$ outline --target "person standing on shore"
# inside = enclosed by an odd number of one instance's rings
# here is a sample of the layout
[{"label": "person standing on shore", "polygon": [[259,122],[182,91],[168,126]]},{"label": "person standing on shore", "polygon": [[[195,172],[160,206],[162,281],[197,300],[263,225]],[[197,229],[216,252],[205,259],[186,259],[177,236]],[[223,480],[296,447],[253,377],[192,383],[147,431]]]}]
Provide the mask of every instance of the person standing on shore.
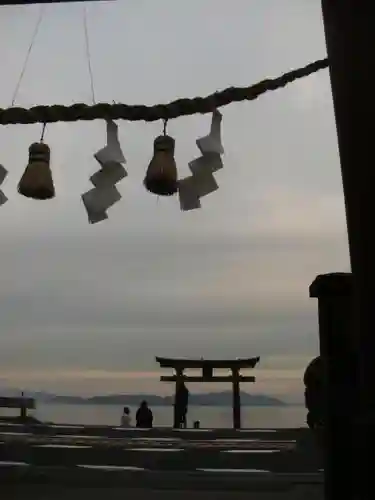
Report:
[{"label": "person standing on shore", "polygon": [[142,402],[136,413],[136,427],[141,428],[152,428],[153,426],[153,414],[151,410],[148,406],[147,401],[142,401]]},{"label": "person standing on shore", "polygon": [[176,418],[177,428],[187,428],[187,418],[188,406],[189,392],[183,380],[179,385],[179,386],[176,392],[175,401],[175,414]]},{"label": "person standing on shore", "polygon": [[131,427],[131,420],[130,411],[129,407],[124,407],[123,412],[123,414],[121,418],[121,427]]}]

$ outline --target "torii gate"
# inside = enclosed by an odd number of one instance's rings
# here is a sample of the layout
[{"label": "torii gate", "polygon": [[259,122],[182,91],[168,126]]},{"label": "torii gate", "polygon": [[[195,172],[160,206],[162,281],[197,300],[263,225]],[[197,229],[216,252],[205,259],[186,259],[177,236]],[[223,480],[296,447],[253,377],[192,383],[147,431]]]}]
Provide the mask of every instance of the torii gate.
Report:
[{"label": "torii gate", "polygon": [[[241,429],[241,412],[240,389],[240,382],[255,382],[255,376],[244,376],[240,374],[240,369],[245,369],[254,368],[261,358],[257,357],[242,359],[219,359],[215,360],[199,359],[169,358],[156,357],[156,360],[159,364],[161,368],[174,368],[175,374],[171,376],[161,376],[160,380],[166,382],[176,382],[175,387],[175,393],[177,393],[177,387],[181,381],[188,382],[231,382],[233,393],[233,429]],[[185,369],[202,369],[202,375],[194,376],[188,376],[183,374]],[[213,373],[213,369],[228,369],[232,371],[231,375],[220,376]],[[177,417],[175,409],[174,414],[174,428],[178,427]]]}]

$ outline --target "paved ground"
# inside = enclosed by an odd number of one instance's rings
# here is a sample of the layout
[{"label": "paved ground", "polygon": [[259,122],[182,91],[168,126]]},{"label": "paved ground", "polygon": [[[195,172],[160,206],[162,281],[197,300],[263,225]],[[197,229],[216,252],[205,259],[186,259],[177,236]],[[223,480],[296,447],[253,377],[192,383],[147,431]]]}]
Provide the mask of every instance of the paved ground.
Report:
[{"label": "paved ground", "polygon": [[[82,496],[94,500],[101,500],[104,493],[107,500],[122,500],[125,498],[141,500],[177,500],[191,500],[191,491],[174,490],[174,491],[123,488],[106,490],[105,493],[99,489],[86,488],[64,489],[58,490],[55,488],[42,488],[26,489],[18,487],[14,489],[6,491],[2,497],[5,500],[23,500],[26,498],[29,500],[65,500],[68,498],[71,500],[82,500]],[[240,492],[236,491],[194,491],[194,500],[323,500],[323,492],[321,486],[305,486],[295,485],[285,491],[244,491]]]},{"label": "paved ground", "polygon": [[[173,491],[123,488],[106,490],[105,493],[101,489],[83,488],[71,488],[58,490],[54,488],[23,488],[18,487],[14,489],[6,491],[2,497],[5,500],[23,500],[26,498],[29,500],[65,500],[68,498],[71,500],[82,500],[83,496],[92,500],[101,500],[104,493],[107,500],[122,500],[125,498],[141,500],[178,500],[191,500],[191,491],[173,490]],[[323,492],[321,486],[313,486],[295,485],[284,491],[244,491],[240,492],[236,491],[194,491],[194,500],[323,500]]]},{"label": "paved ground", "polygon": [[311,436],[304,430],[246,430],[242,431],[214,430],[175,432],[170,429],[146,431],[125,430],[120,428],[90,428],[79,426],[51,426],[40,428],[0,425],[0,482],[13,500],[27,494],[28,498],[50,500],[69,497],[73,500],[87,491],[92,497],[90,488],[97,488],[109,498],[117,499],[136,488],[138,500],[169,499],[177,495],[183,500],[187,497],[186,490],[194,489],[194,500],[227,499],[236,499],[253,498],[250,493],[256,490],[258,499],[298,499],[319,498],[322,492],[322,475],[319,454],[313,451],[313,447],[300,446],[300,442]]},{"label": "paved ground", "polygon": [[185,439],[200,439],[233,438],[239,439],[254,438],[271,439],[275,438],[283,440],[295,440],[304,434],[309,433],[308,428],[258,429],[242,429],[238,430],[228,429],[172,429],[169,427],[161,427],[150,429],[126,428],[114,426],[105,426],[58,424],[52,424],[24,425],[17,423],[12,423],[0,422],[0,432],[17,434],[17,433],[49,436],[60,435],[68,435],[85,437],[90,436],[97,437],[120,438],[140,436],[166,438],[177,437],[181,437]]},{"label": "paved ground", "polygon": [[96,428],[97,435],[93,433],[93,429],[81,426],[61,426],[55,425],[44,428],[37,427],[7,426],[0,427],[0,466],[9,464],[47,466],[120,468],[124,470],[188,470],[193,471],[206,470],[223,471],[228,470],[291,473],[319,472],[321,468],[319,456],[298,445],[302,438],[299,430],[280,431],[270,430],[245,430],[239,433],[231,430],[214,430],[190,431],[177,433],[169,429],[157,429],[147,432],[116,428]]},{"label": "paved ground", "polygon": [[63,468],[36,468],[26,471],[11,467],[6,471],[0,468],[0,482],[2,486],[2,497],[11,500],[24,498],[54,500],[62,499],[81,500],[82,496],[87,493],[95,499],[104,496],[109,499],[117,500],[127,495],[128,498],[146,499],[175,499],[177,495],[181,500],[190,499],[194,495],[194,500],[235,499],[251,498],[281,500],[287,499],[304,500],[322,498],[322,478],[312,474],[269,474],[265,475],[226,473],[215,474],[211,473],[135,472],[110,472],[87,470],[83,473],[73,473],[68,475]]}]

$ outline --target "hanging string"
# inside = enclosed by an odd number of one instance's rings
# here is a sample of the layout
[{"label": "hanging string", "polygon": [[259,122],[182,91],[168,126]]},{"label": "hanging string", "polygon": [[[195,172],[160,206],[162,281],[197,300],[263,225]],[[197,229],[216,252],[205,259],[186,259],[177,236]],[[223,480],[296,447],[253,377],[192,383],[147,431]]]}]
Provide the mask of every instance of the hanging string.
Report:
[{"label": "hanging string", "polygon": [[45,133],[46,129],[46,125],[48,124],[44,123],[43,123],[41,135],[40,142],[43,142],[44,140]]},{"label": "hanging string", "polygon": [[44,16],[46,4],[42,4],[40,7],[39,14],[32,36],[21,71],[12,97],[11,106],[12,108],[15,104],[16,100],[18,96],[19,91],[28,63],[32,50],[40,28]]},{"label": "hanging string", "polygon": [[93,106],[96,104],[95,93],[94,81],[92,67],[91,62],[91,58],[90,43],[88,27],[87,17],[87,8],[85,4],[83,7],[83,21],[84,25],[85,45],[86,57],[90,82],[91,94]]},{"label": "hanging string", "polygon": [[217,91],[205,97],[179,99],[167,104],[158,104],[153,106],[100,103],[90,106],[83,103],[78,103],[71,106],[55,105],[50,106],[40,105],[29,109],[17,108],[0,109],[0,125],[89,121],[100,119],[139,121],[153,122],[163,119],[174,119],[181,116],[212,113],[212,109],[223,107],[235,102],[250,101],[254,100],[266,93],[280,89],[295,81],[324,69],[330,65],[326,58],[309,63],[303,67],[284,73],[278,77],[265,79],[247,87],[231,87],[221,91]]},{"label": "hanging string", "polygon": [[164,119],[163,122],[163,135],[165,136],[167,133],[167,129],[168,119]]}]

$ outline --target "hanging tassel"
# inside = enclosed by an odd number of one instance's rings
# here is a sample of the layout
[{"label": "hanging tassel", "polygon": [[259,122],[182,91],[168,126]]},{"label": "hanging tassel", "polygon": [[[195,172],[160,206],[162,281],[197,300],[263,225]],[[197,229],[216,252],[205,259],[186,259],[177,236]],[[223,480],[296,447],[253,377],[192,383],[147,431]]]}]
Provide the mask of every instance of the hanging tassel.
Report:
[{"label": "hanging tassel", "polygon": [[154,194],[162,196],[169,196],[173,195],[177,192],[178,188],[177,169],[174,157],[175,141],[172,137],[165,134],[156,138],[154,142],[154,152],[153,157],[148,167],[144,181],[144,185],[148,191]]},{"label": "hanging tassel", "polygon": [[29,148],[29,162],[21,179],[18,185],[18,192],[24,196],[30,198],[37,200],[45,200],[53,198],[55,195],[55,190],[52,177],[52,173],[50,167],[50,149],[47,144],[41,142],[32,144]]},{"label": "hanging tassel", "polygon": [[[1,186],[5,179],[8,173],[8,172],[0,163],[0,186]],[[0,206],[4,205],[8,200],[8,199],[2,190],[0,188]]]},{"label": "hanging tassel", "polygon": [[221,140],[221,130],[222,114],[216,109],[212,114],[211,127],[209,135],[201,138],[197,139],[196,143],[203,156],[210,153],[215,153],[220,155],[224,154],[224,149]]}]

